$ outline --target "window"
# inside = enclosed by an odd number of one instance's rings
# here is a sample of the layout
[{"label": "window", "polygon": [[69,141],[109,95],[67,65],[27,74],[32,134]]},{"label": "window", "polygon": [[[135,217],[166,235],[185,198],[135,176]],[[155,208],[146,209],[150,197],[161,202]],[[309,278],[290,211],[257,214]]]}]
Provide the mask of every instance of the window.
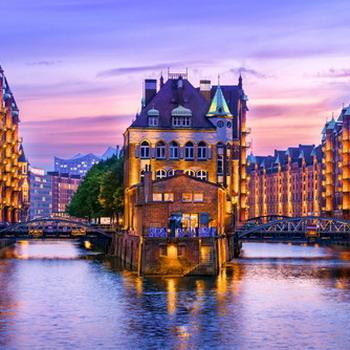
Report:
[{"label": "window", "polygon": [[158,180],[166,177],[167,175],[166,171],[162,169],[161,170],[157,170],[156,173],[156,179]]},{"label": "window", "polygon": [[224,149],[223,145],[219,143],[217,146],[217,174],[219,175],[223,175],[224,171]]},{"label": "window", "polygon": [[182,193],[182,201],[185,202],[192,202],[192,193]]},{"label": "window", "polygon": [[205,142],[200,142],[198,145],[198,159],[201,160],[206,159],[207,157],[207,146]]},{"label": "window", "polygon": [[204,198],[203,193],[194,193],[193,197],[193,201],[196,202],[203,202]]},{"label": "window", "polygon": [[196,177],[201,180],[207,180],[207,172],[203,170],[199,170],[198,172],[197,170],[197,174]]},{"label": "window", "polygon": [[143,183],[144,181],[145,174],[145,170],[141,170],[140,175],[140,182]]},{"label": "window", "polygon": [[186,169],[185,174],[190,176],[195,177],[195,171],[191,170],[187,170]]},{"label": "window", "polygon": [[180,257],[184,257],[186,254],[186,245],[184,244],[179,244],[178,247],[178,256]]},{"label": "window", "polygon": [[162,200],[162,193],[153,193],[153,198],[152,196],[153,201],[157,202],[161,202]]},{"label": "window", "polygon": [[170,159],[178,159],[179,157],[179,147],[177,143],[178,142],[173,141],[172,143],[171,141],[170,148]]},{"label": "window", "polygon": [[140,158],[144,158],[143,159],[151,157],[150,156],[150,147],[148,142],[147,141],[143,141],[141,144],[140,151]]},{"label": "window", "polygon": [[167,173],[168,177],[171,177],[175,175],[175,173],[174,169],[170,169],[170,171],[169,169]]},{"label": "window", "polygon": [[159,118],[155,116],[152,116],[148,117],[148,122],[149,126],[158,126],[159,122]]},{"label": "window", "polygon": [[173,202],[174,200],[174,193],[164,193],[164,201],[169,202]]},{"label": "window", "polygon": [[224,127],[225,123],[224,125],[224,121],[220,120],[217,122],[217,126],[220,128]]},{"label": "window", "polygon": [[156,158],[159,159],[164,159],[165,157],[165,143],[161,141],[159,141],[156,145]]},{"label": "window", "polygon": [[194,158],[194,146],[192,142],[187,142],[185,146],[185,157],[183,157],[187,160],[193,160]]},{"label": "window", "polygon": [[172,118],[172,125],[175,127],[190,127],[191,125],[191,117],[179,117],[177,116]]}]

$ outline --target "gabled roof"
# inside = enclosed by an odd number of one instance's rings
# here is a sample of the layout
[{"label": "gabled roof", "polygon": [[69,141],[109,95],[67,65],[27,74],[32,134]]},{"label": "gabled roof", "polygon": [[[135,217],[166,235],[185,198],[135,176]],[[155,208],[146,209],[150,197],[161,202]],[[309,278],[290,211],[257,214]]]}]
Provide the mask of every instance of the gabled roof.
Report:
[{"label": "gabled roof", "polygon": [[220,85],[218,85],[214,96],[211,102],[208,113],[207,114],[208,117],[221,116],[225,116],[232,117],[232,115],[222,91]]},{"label": "gabled roof", "polygon": [[178,79],[169,79],[160,89],[150,102],[145,106],[135,120],[131,125],[132,128],[142,128],[148,126],[148,118],[147,114],[150,109],[157,109],[159,112],[159,122],[157,128],[165,129],[172,128],[171,119],[171,112],[181,105],[192,112],[192,128],[197,129],[195,128],[215,129],[211,122],[206,118],[206,114],[209,108],[209,103],[198,89],[195,88],[189,81],[184,79],[183,82],[182,87],[179,88]]}]

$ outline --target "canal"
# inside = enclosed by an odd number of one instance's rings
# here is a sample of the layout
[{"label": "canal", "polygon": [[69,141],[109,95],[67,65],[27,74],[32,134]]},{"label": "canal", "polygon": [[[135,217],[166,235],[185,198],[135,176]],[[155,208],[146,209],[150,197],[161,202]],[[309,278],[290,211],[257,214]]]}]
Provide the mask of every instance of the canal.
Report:
[{"label": "canal", "polygon": [[141,278],[122,270],[112,261],[89,256],[74,241],[43,241],[19,242],[6,259],[0,260],[0,349],[159,349],[350,349],[349,321],[350,317],[350,254],[320,247],[293,246],[280,244],[245,244],[242,257],[216,278]]}]

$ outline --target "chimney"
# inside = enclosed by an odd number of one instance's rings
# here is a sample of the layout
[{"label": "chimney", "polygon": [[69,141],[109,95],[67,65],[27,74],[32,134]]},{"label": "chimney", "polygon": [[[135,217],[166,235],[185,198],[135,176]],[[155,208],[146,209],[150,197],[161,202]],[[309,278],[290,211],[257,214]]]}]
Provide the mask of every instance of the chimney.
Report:
[{"label": "chimney", "polygon": [[211,98],[211,81],[209,80],[200,80],[200,91],[201,93],[210,104]]},{"label": "chimney", "polygon": [[146,107],[156,94],[157,92],[157,80],[155,79],[146,79],[144,83],[144,104]]},{"label": "chimney", "polygon": [[144,197],[145,203],[152,201],[153,192],[152,187],[152,172],[150,171],[145,171],[144,176]]}]

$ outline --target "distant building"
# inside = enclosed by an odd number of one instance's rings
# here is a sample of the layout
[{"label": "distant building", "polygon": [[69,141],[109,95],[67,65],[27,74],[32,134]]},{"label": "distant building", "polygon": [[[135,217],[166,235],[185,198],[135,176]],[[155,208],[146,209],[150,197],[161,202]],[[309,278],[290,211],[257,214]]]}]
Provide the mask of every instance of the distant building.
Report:
[{"label": "distant building", "polygon": [[118,146],[116,147],[108,147],[106,151],[100,156],[91,153],[87,154],[83,154],[79,153],[73,157],[69,159],[65,159],[57,157],[54,157],[54,169],[56,172],[63,173],[71,175],[78,175],[84,177],[89,170],[94,165],[98,163],[102,160],[108,159],[115,155],[120,156],[120,150]]},{"label": "distant building", "polygon": [[248,158],[248,178],[249,192],[248,201],[250,218],[262,216],[280,215],[287,216],[302,216],[313,215],[317,216],[321,214],[320,202],[321,198],[322,174],[322,150],[320,146],[308,145],[300,145],[297,147],[290,147],[286,150],[275,150],[274,156],[258,156],[250,155]]},{"label": "distant building", "polygon": [[48,172],[47,175],[51,177],[52,195],[52,215],[63,215],[66,211],[66,209],[70,202],[74,194],[77,190],[81,181],[81,177],[78,175],[61,174],[57,172]]},{"label": "distant building", "polygon": [[310,215],[334,217],[350,219],[350,106],[342,108],[338,119],[333,118],[326,123],[322,131],[321,145],[315,147],[310,145],[301,145],[289,148],[285,151],[275,151],[273,156],[248,156],[249,194],[248,198],[249,212],[249,217],[272,215],[303,216]]},{"label": "distant building", "polygon": [[47,175],[43,169],[31,168],[30,173],[30,219],[34,219],[44,217],[50,217],[52,213],[52,189],[51,176]]}]

